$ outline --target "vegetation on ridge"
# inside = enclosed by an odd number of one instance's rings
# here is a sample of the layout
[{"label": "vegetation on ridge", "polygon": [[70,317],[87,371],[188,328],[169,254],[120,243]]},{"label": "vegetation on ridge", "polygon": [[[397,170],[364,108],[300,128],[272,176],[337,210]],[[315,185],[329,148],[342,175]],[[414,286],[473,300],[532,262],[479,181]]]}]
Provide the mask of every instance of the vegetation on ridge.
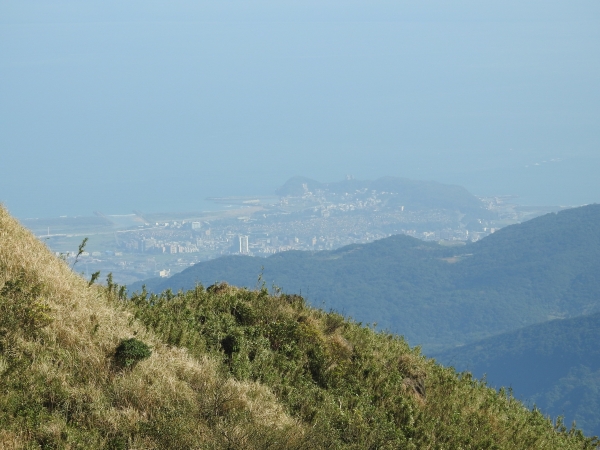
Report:
[{"label": "vegetation on ridge", "polygon": [[530,411],[503,389],[499,393],[467,374],[457,375],[453,369],[446,369],[423,357],[417,349],[411,349],[402,338],[388,333],[382,333],[345,319],[340,315],[310,308],[300,296],[282,294],[270,295],[265,287],[259,290],[246,290],[220,284],[204,290],[201,285],[190,291],[174,294],[168,291],[160,295],[134,294],[127,304],[138,319],[172,345],[185,347],[197,357],[208,354],[221,361],[223,367],[239,381],[256,381],[268,386],[291,415],[309,426],[321,448],[391,449],[400,448],[512,448],[593,448],[593,442],[574,429],[567,431],[559,421],[555,426],[537,410]]},{"label": "vegetation on ridge", "polygon": [[[4,311],[15,310],[9,321],[3,322],[0,338],[0,448],[111,448],[288,449],[299,448],[362,449],[439,449],[450,448],[477,449],[594,449],[596,441],[524,407],[505,391],[497,392],[466,374],[459,375],[428,360],[399,337],[375,331],[337,315],[309,308],[301,297],[269,293],[266,289],[248,290],[219,285],[173,294],[170,290],[160,295],[137,294],[128,299],[117,285],[91,286],[0,209],[0,304]],[[132,338],[151,347],[151,355],[140,345],[136,364],[122,371],[113,364],[119,344]],[[22,304],[34,305],[32,316]]]}]

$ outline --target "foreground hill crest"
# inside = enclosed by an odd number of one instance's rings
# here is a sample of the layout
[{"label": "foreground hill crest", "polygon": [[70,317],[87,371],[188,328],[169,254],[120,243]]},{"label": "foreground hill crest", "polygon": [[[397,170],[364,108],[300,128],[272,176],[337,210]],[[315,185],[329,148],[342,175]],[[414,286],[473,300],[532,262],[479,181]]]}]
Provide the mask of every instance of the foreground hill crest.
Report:
[{"label": "foreground hill crest", "polygon": [[[48,251],[44,245],[12,219],[4,209],[0,209],[0,308],[4,313],[0,319],[1,378],[0,411],[0,448],[29,448],[38,445],[57,448],[224,448],[226,442],[242,439],[244,433],[268,435],[280,442],[302,434],[302,427],[287,415],[266,386],[251,382],[239,382],[230,377],[223,377],[217,362],[205,357],[191,358],[186,350],[170,347],[134,320],[132,314],[123,309],[113,294],[98,286],[88,287],[88,283]],[[114,371],[112,356],[122,339],[135,337],[151,345],[153,355],[129,371]],[[232,414],[224,408],[224,399],[235,403],[241,414]],[[23,311],[23,303],[37,306],[34,312]]]}]

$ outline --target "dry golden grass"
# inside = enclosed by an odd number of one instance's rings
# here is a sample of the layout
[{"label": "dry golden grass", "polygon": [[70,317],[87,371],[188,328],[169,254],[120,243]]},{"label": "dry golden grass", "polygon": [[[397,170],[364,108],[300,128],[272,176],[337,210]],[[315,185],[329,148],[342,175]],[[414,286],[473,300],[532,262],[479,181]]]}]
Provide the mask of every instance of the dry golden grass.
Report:
[{"label": "dry golden grass", "polygon": [[12,431],[4,430],[0,430],[0,448],[7,450],[19,450],[24,448],[24,443],[25,439],[23,436],[16,433]]},{"label": "dry golden grass", "polygon": [[[41,287],[38,301],[46,307],[51,323],[35,336],[16,333],[9,350],[15,358],[28,361],[23,373],[12,372],[13,382],[16,376],[26,377],[32,391],[21,393],[43,404],[47,414],[37,429],[32,429],[22,422],[4,423],[0,436],[0,448],[19,448],[24,442],[35,443],[41,440],[65,448],[102,447],[114,437],[119,435],[128,448],[163,448],[173,446],[188,448],[220,448],[218,442],[222,439],[224,445],[236,437],[222,435],[223,424],[241,436],[249,435],[251,429],[287,430],[296,437],[302,434],[301,426],[286,415],[269,390],[255,383],[241,383],[219,374],[217,365],[209,359],[193,359],[184,350],[168,347],[134,320],[129,313],[108,299],[104,287],[90,286],[64,262],[54,256],[46,246],[25,229],[0,205],[0,290],[7,282],[24,276],[27,282]],[[112,356],[121,339],[135,337],[152,347],[152,357],[139,363],[131,370],[116,370],[112,362]],[[4,355],[0,361],[0,377],[9,365]]]}]

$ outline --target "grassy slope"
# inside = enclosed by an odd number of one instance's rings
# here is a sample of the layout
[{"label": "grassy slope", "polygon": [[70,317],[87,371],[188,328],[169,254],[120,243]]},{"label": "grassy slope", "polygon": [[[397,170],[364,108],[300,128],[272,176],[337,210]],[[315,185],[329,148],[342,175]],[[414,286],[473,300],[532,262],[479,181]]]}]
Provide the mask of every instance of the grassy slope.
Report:
[{"label": "grassy slope", "polygon": [[438,361],[462,370],[469,370],[477,377],[487,376],[488,383],[495,386],[512,386],[515,396],[535,403],[544,411],[554,415],[563,414],[568,422],[575,420],[579,426],[590,433],[600,435],[600,349],[598,345],[600,338],[600,313],[568,319],[557,320],[527,327],[517,331],[496,336],[435,355]]},{"label": "grassy slope", "polygon": [[417,349],[410,349],[403,339],[394,335],[381,333],[347,320],[340,315],[310,308],[300,296],[271,295],[264,289],[251,291],[218,284],[206,290],[200,286],[185,293],[157,295],[136,294],[126,303],[138,319],[173,345],[186,347],[194,355],[210,355],[219,360],[238,381],[256,381],[269,386],[291,415],[309,426],[321,448],[383,449],[408,448],[416,449],[453,448],[469,449],[594,448],[577,431],[556,427],[538,411],[531,411],[503,391],[499,393],[467,375],[459,376],[451,369],[446,369],[423,357]]},{"label": "grassy slope", "polygon": [[[274,442],[286,442],[302,432],[302,427],[284,413],[268,389],[254,382],[238,382],[222,375],[218,363],[205,357],[192,358],[183,350],[167,346],[152,333],[145,330],[100,287],[88,288],[87,283],[57,258],[0,207],[0,376],[0,448],[225,448],[232,442],[243,448],[247,440],[255,449],[268,447],[257,436],[266,436]],[[120,340],[134,336],[149,344],[153,355],[130,370],[116,370],[111,357]]]},{"label": "grassy slope", "polygon": [[[576,431],[554,426],[542,415],[466,376],[462,377],[427,360],[396,336],[378,333],[337,316],[307,307],[301,298],[269,294],[265,289],[250,291],[224,287],[207,291],[200,287],[177,296],[166,292],[162,297],[119,296],[116,289],[91,287],[0,209],[0,448],[344,448],[397,448],[592,449],[596,445]],[[128,370],[118,369],[111,358],[120,340],[135,336],[153,348],[152,356]]]}]

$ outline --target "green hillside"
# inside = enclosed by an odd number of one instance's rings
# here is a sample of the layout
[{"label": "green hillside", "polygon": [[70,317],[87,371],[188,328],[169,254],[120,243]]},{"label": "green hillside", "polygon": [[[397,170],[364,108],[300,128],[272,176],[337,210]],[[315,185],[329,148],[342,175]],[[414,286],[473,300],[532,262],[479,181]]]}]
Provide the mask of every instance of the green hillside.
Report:
[{"label": "green hillside", "polygon": [[444,364],[453,366],[459,370],[470,370],[478,379],[486,375],[488,383],[493,386],[510,386],[517,397],[537,406],[543,411],[553,415],[564,415],[568,424],[575,420],[578,426],[592,434],[600,435],[600,346],[600,313],[555,321],[529,326],[517,331],[496,336],[435,355],[436,360]]},{"label": "green hillside", "polygon": [[142,293],[128,298],[124,290],[107,279],[107,287],[96,286],[81,278],[0,208],[0,449],[456,449],[595,449],[598,441],[552,421],[536,410],[531,411],[504,391],[499,392],[470,377],[442,367],[410,348],[402,338],[370,329],[337,315],[310,308],[301,297],[270,293],[263,287],[253,291],[218,285],[205,290],[202,286],[177,295],[167,291],[159,296]]},{"label": "green hillside", "polygon": [[131,288],[138,291],[144,283],[150,291],[160,292],[167,288],[175,290],[193,288],[197,282],[206,285],[223,280],[238,286],[254,286],[261,270],[265,280],[283,288],[286,293],[303,294],[312,305],[333,309],[367,323],[376,322],[380,328],[403,334],[411,344],[422,346],[426,352],[439,350],[554,318],[574,316],[600,310],[600,249],[600,205],[589,205],[546,215],[521,224],[506,227],[478,242],[462,246],[449,246],[424,242],[401,234],[367,244],[349,246],[333,251],[316,253],[293,251],[276,254],[266,259],[243,256],[229,256],[198,264],[168,279],[149,280]]}]

